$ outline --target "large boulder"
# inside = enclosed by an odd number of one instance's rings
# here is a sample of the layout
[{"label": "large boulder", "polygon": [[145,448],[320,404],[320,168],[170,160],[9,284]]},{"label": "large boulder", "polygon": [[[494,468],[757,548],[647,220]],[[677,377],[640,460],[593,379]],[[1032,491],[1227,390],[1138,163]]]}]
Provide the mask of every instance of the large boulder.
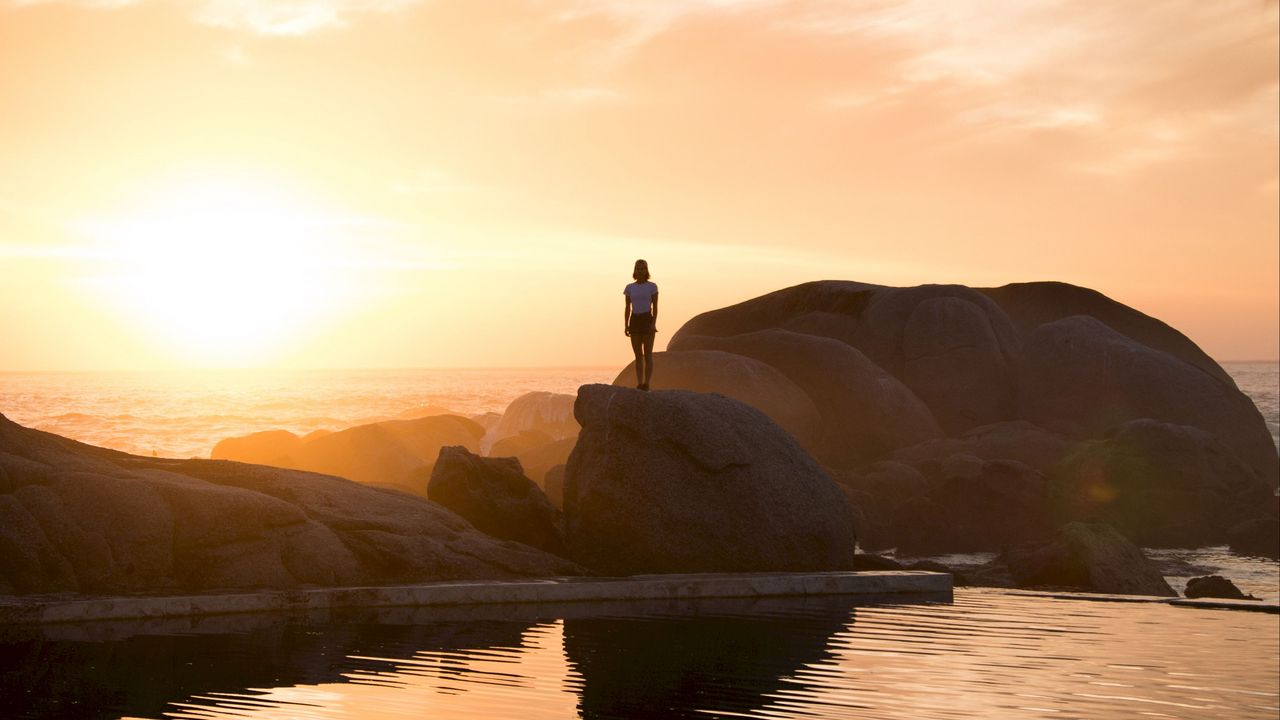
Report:
[{"label": "large boulder", "polygon": [[1253,596],[1244,594],[1231,580],[1219,575],[1208,575],[1210,576],[1195,577],[1188,580],[1185,589],[1185,598],[1215,598],[1241,600],[1257,600]]},{"label": "large boulder", "polygon": [[850,281],[815,281],[783,289],[730,306],[702,313],[687,321],[672,337],[668,347],[678,346],[683,339],[692,336],[725,337],[776,328],[784,328],[836,338],[849,337],[850,326],[835,317],[840,316],[856,319],[882,286]]},{"label": "large boulder", "polygon": [[1251,516],[1272,497],[1269,484],[1238,459],[1233,451],[1202,429],[1144,419],[1122,423],[1105,438],[1084,443],[1060,464],[1052,483],[1053,504],[1060,520],[1099,519],[1109,523],[1142,546],[1195,547],[1226,542],[1228,529]]},{"label": "large boulder", "polygon": [[1037,327],[1072,316],[1085,315],[1096,319],[1141,345],[1166,353],[1196,367],[1225,384],[1235,388],[1235,383],[1226,371],[1183,334],[1165,323],[1109,298],[1094,290],[1065,283],[1044,281],[1011,284],[996,288],[980,288],[976,289],[993,300],[1002,308],[1023,337],[1029,336]]},{"label": "large boulder", "polygon": [[1170,354],[1139,343],[1090,316],[1071,316],[1037,327],[1025,341],[1019,396],[1021,416],[1050,430],[1083,437],[1100,437],[1126,421],[1145,418],[1195,427],[1213,434],[1259,476],[1274,484],[1280,471],[1275,446],[1256,405],[1233,385]]},{"label": "large boulder", "polygon": [[894,509],[889,533],[895,542],[899,555],[918,555],[997,550],[1008,544],[1043,538],[1051,526],[1047,500],[1047,480],[1043,474],[1027,465],[1013,460],[986,461],[970,455],[957,454],[936,466],[927,492]]},{"label": "large boulder", "polygon": [[605,385],[587,385],[580,388],[574,412],[583,429],[567,467],[565,491],[566,534],[572,559],[603,573],[802,571],[849,568],[856,546],[851,512],[842,492],[795,440],[760,411],[725,396],[673,390],[646,392]]},{"label": "large boulder", "polygon": [[0,417],[0,594],[51,593],[193,592],[250,587],[288,588],[306,585],[335,586],[573,574],[581,570],[571,563],[527,546],[491,539],[445,508],[404,493],[369,487],[336,477],[222,460],[177,460],[140,457],[94,447],[20,426]]},{"label": "large boulder", "polygon": [[[681,389],[707,393],[719,393],[750,405],[763,412],[798,439],[803,446],[812,448],[822,421],[818,409],[808,394],[772,365],[744,355],[710,350],[688,350],[679,352],[659,352],[654,355],[655,371],[650,385],[652,389]],[[635,385],[634,361],[621,371],[613,382],[616,386],[631,387]]]},{"label": "large boulder", "polygon": [[1051,473],[1072,448],[1072,443],[1060,434],[1050,432],[1027,421],[1006,421],[972,428],[956,436],[935,439],[895,451],[891,459],[926,470],[957,454],[971,455],[986,460],[1016,460],[1047,474]]},{"label": "large boulder", "polygon": [[1013,579],[1021,587],[1057,587],[1104,593],[1173,597],[1177,595],[1153,564],[1136,545],[1105,523],[1076,523],[1064,524],[1052,539],[1007,548],[1004,553],[1004,560]]},{"label": "large boulder", "polygon": [[457,513],[482,532],[497,538],[519,542],[558,555],[564,555],[563,519],[559,510],[552,506],[541,489],[525,476],[518,460],[514,458],[488,458],[479,456],[460,446],[442,448],[433,469],[427,489],[429,499]]},{"label": "large boulder", "polygon": [[849,497],[856,498],[854,502],[859,546],[864,552],[890,548],[895,545],[891,529],[891,520],[903,506],[914,499],[928,494],[930,487],[929,481],[915,468],[907,464],[891,461],[879,461],[859,471],[836,471],[834,477],[848,492]]},{"label": "large boulder", "polygon": [[820,432],[811,445],[815,457],[825,464],[837,468],[854,468],[883,457],[893,450],[939,437],[941,432],[929,409],[906,387],[856,349],[834,339],[774,329],[727,337],[683,336],[676,350],[719,350],[756,359],[775,367],[809,395],[821,416]]},{"label": "large boulder", "polygon": [[211,459],[228,459],[251,463],[289,467],[293,456],[301,450],[304,441],[293,432],[281,429],[257,432],[238,437],[224,439],[216,444],[210,454]]},{"label": "large boulder", "polygon": [[1259,517],[1241,521],[1228,530],[1228,539],[1230,550],[1237,554],[1275,559],[1280,559],[1280,520],[1273,517]]}]

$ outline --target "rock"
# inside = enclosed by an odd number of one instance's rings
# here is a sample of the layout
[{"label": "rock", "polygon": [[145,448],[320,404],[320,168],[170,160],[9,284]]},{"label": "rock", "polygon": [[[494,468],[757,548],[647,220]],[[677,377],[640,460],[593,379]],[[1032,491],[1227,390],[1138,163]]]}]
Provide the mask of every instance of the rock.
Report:
[{"label": "rock", "polygon": [[482,532],[497,538],[519,542],[561,556],[565,554],[562,516],[537,486],[523,474],[519,461],[513,458],[484,458],[470,452],[464,447],[455,446],[442,448],[433,469],[427,489],[429,499],[455,512]]},{"label": "rock", "polygon": [[[761,330],[786,327],[793,322],[797,325],[787,329],[811,333],[815,325],[832,329],[838,322],[843,328],[814,333],[829,336],[845,335],[849,327],[840,321],[832,322],[832,315],[845,316],[856,320],[863,309],[882,286],[848,281],[817,281],[783,289],[727,307],[702,313],[685,323],[670,340],[668,348],[676,347],[686,338],[691,336],[724,337],[750,333]],[[827,318],[819,320],[803,318],[814,313],[824,313]]]},{"label": "rock", "polygon": [[1141,545],[1151,547],[1195,547],[1226,542],[1228,529],[1256,513],[1256,508],[1270,499],[1271,489],[1226,446],[1201,429],[1143,419],[1122,423],[1107,438],[1086,443],[1064,460],[1053,479],[1051,493],[1055,512],[1060,521],[1095,518],[1109,523]]},{"label": "rock", "polygon": [[1063,525],[1051,540],[1010,547],[1004,551],[1005,562],[1014,581],[1021,587],[1052,586],[1104,593],[1173,597],[1177,595],[1139,548],[1110,526],[1103,523],[1074,523]]},{"label": "rock", "polygon": [[1192,578],[1187,581],[1185,592],[1186,598],[1214,598],[1244,600],[1257,600],[1258,598],[1242,593],[1230,580],[1219,575],[1211,575]]},{"label": "rock", "polygon": [[536,391],[522,395],[511,402],[487,439],[492,443],[527,430],[541,430],[556,439],[561,439],[576,436],[579,429],[573,415],[574,395]]},{"label": "rock", "polygon": [[1023,337],[1027,337],[1039,326],[1073,316],[1090,316],[1141,345],[1166,353],[1196,367],[1228,386],[1236,387],[1230,375],[1182,333],[1162,322],[1090,289],[1059,282],[1031,282],[1010,284],[997,288],[979,288],[978,291],[995,301],[1005,312]]},{"label": "rock", "polygon": [[526,431],[515,438],[508,438],[495,444],[490,452],[491,457],[514,456],[519,460],[527,476],[546,490],[544,483],[545,476],[552,467],[565,464],[577,440],[576,436],[557,440],[553,439],[542,442],[523,442],[518,446],[514,446],[510,443],[516,438],[528,439],[531,434],[547,437],[540,431]]},{"label": "rock", "polygon": [[[655,373],[651,385],[652,389],[680,389],[721,394],[748,404],[763,412],[799,440],[803,447],[812,448],[822,419],[813,400],[784,374],[770,365],[750,357],[726,352],[706,350],[687,350],[679,352],[657,352],[654,358]],[[624,387],[635,387],[634,361],[620,372],[612,384]]]},{"label": "rock", "polygon": [[955,437],[940,438],[897,450],[892,455],[892,459],[908,464],[927,472],[929,467],[958,454],[970,455],[986,460],[1016,460],[1049,475],[1067,454],[1072,445],[1064,436],[1046,430],[1026,421],[1004,421],[970,429]]},{"label": "rock", "polygon": [[881,550],[894,547],[895,543],[891,531],[891,522],[894,515],[902,505],[913,498],[927,494],[930,484],[916,469],[906,464],[890,461],[875,462],[861,473],[849,472],[837,472],[832,476],[851,493],[857,493],[857,499],[854,504],[861,511],[856,513],[859,547],[865,551]]},{"label": "rock", "polygon": [[1227,535],[1231,551],[1237,554],[1263,557],[1273,559],[1280,559],[1280,520],[1270,517],[1247,519],[1231,527]]},{"label": "rock", "polygon": [[0,594],[55,593],[199,592],[241,588],[291,588],[306,585],[339,586],[575,574],[583,571],[571,563],[525,546],[489,538],[448,510],[415,496],[369,487],[336,477],[222,460],[177,460],[140,457],[94,447],[19,426],[0,416],[0,467],[10,491],[0,496]]},{"label": "rock", "polygon": [[930,480],[927,494],[904,509],[894,511],[890,532],[899,554],[916,555],[997,550],[1005,545],[1043,538],[1051,526],[1047,498],[1047,480],[1043,474],[1022,463],[1007,460],[985,461],[971,455],[957,454],[942,462]]},{"label": "rock", "polygon": [[477,450],[484,431],[477,423],[455,415],[430,415],[419,419],[385,421],[351,427],[337,432],[317,430],[300,439],[292,433],[283,430],[262,432],[221,441],[215,447],[211,457],[330,474],[371,485],[393,488],[425,496],[431,466],[442,447],[456,444]]},{"label": "rock", "polygon": [[301,450],[303,442],[295,433],[285,430],[270,430],[222,440],[215,445],[210,455],[211,459],[229,459],[252,463],[290,467],[291,457]]},{"label": "rock", "polygon": [[1022,417],[1052,431],[1080,437],[1101,437],[1127,420],[1146,419],[1196,427],[1213,434],[1260,477],[1275,481],[1280,472],[1275,445],[1255,404],[1231,384],[1224,383],[1211,374],[1172,355],[1138,343],[1090,316],[1072,316],[1040,326],[1026,339],[1020,378],[1019,410]]},{"label": "rock", "polygon": [[488,454],[493,457],[516,457],[533,449],[554,441],[551,435],[541,430],[533,429],[522,431],[515,435],[508,436],[493,443]]},{"label": "rock", "polygon": [[811,446],[814,456],[827,466],[850,469],[881,458],[893,450],[939,437],[941,432],[926,406],[904,385],[866,358],[861,352],[836,340],[782,330],[766,330],[732,337],[683,336],[678,350],[719,350],[754,358],[778,369],[813,399],[821,418],[820,434]]},{"label": "rock", "polygon": [[852,514],[838,487],[794,440],[760,411],[724,396],[675,390],[646,392],[604,385],[586,385],[580,388],[574,412],[583,429],[566,469],[565,509],[570,556],[592,569],[609,574],[834,570],[850,567],[855,546]]},{"label": "rock", "polygon": [[412,420],[387,421],[353,427],[321,437],[304,444],[288,467],[338,476],[368,484],[396,488],[424,496],[432,465],[441,448],[450,445],[460,445],[476,451],[484,430],[477,424],[460,416],[442,415]]},{"label": "rock", "polygon": [[543,489],[549,500],[555,507],[563,509],[564,482],[565,482],[566,468],[566,464],[560,464],[554,466],[548,470],[544,476],[543,483]]}]

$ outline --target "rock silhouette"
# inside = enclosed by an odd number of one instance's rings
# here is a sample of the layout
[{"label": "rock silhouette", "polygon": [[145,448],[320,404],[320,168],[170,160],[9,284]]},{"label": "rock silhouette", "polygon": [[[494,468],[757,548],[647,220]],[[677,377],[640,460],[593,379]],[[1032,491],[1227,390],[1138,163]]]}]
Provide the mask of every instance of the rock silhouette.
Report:
[{"label": "rock silhouette", "polygon": [[457,513],[482,532],[497,538],[519,542],[558,555],[565,555],[562,514],[549,501],[541,489],[524,475],[519,461],[514,458],[488,458],[479,456],[462,447],[455,446],[441,449],[428,486],[428,498]]},{"label": "rock silhouette", "polygon": [[574,412],[583,429],[567,466],[564,499],[569,557],[600,573],[624,575],[663,572],[716,572],[837,569],[850,567],[855,543],[852,515],[841,490],[794,440],[760,411],[724,396],[672,390],[647,392],[605,385],[587,385],[580,388]]},{"label": "rock silhouette", "polygon": [[17,425],[0,415],[0,593],[201,591],[237,588],[286,588],[309,584],[335,586],[448,579],[501,578],[579,573],[574,564],[526,546],[492,539],[443,507],[401,492],[374,488],[327,475],[219,460],[177,460],[146,458],[90,446]]},{"label": "rock silhouette", "polygon": [[1177,596],[1157,569],[1138,547],[1105,523],[1077,523],[1065,524],[1049,541],[1029,543],[1008,548],[1004,554],[1004,560],[1013,579],[1019,586],[1030,587],[1051,586],[1107,593],[1163,596]]},{"label": "rock silhouette", "polygon": [[[1261,414],[1224,371],[1185,336],[1160,321],[1088,289],[1055,282],[1013,284],[994,289],[935,284],[901,289],[841,280],[801,284],[693,317],[673,336],[664,361],[677,367],[680,353],[715,351],[745,356],[773,366],[809,396],[821,416],[815,440],[801,440],[860,499],[866,541],[879,548],[900,542],[941,552],[1027,537],[1027,518],[1079,519],[1104,518],[1141,541],[1179,547],[1227,542],[1227,531],[1259,516],[1259,504],[1280,480],[1280,458]],[[979,519],[981,509],[957,502],[994,489],[980,474],[965,478],[943,472],[960,455],[986,463],[1015,463],[1049,482],[1023,482],[1015,508]],[[889,459],[912,467],[929,481],[923,490],[904,472],[904,489],[858,480]],[[1087,494],[1098,483],[1080,475],[1085,458],[1118,478],[1105,484],[1115,493]],[[690,365],[679,382],[694,387],[716,371]],[[1118,456],[1117,443],[1127,447],[1124,461],[1103,462],[1098,455]],[[741,396],[776,419],[783,413]],[[1137,429],[1156,427],[1184,427],[1180,432]]]},{"label": "rock silhouette", "polygon": [[269,431],[221,441],[213,448],[212,458],[265,464],[338,476],[366,484],[394,488],[425,496],[432,465],[443,446],[458,445],[477,451],[485,431],[477,422],[455,415],[437,414],[410,420],[394,420],[356,426],[339,431],[301,438],[287,431]]}]

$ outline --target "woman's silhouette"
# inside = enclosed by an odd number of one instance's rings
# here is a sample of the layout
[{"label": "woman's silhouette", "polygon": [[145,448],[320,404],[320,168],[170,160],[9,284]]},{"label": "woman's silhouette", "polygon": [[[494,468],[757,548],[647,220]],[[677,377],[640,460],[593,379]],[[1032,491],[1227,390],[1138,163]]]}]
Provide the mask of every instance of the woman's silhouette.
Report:
[{"label": "woman's silhouette", "polygon": [[633,273],[634,282],[625,287],[624,332],[630,338],[634,355],[638,389],[648,391],[652,373],[653,348],[658,308],[658,286],[651,281],[647,261],[640,259],[635,262]]}]

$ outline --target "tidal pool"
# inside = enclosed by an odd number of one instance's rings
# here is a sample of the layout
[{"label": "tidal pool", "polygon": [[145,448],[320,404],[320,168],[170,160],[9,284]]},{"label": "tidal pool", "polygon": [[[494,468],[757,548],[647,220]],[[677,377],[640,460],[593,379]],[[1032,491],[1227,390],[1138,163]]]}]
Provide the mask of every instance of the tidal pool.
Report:
[{"label": "tidal pool", "polygon": [[959,588],[951,601],[827,598],[401,609],[304,616],[229,616],[184,620],[57,625],[0,629],[0,716],[21,718],[519,718],[1029,718],[1276,718],[1280,701],[1280,618],[1264,613],[1174,607],[1162,604],[1068,600]]}]

